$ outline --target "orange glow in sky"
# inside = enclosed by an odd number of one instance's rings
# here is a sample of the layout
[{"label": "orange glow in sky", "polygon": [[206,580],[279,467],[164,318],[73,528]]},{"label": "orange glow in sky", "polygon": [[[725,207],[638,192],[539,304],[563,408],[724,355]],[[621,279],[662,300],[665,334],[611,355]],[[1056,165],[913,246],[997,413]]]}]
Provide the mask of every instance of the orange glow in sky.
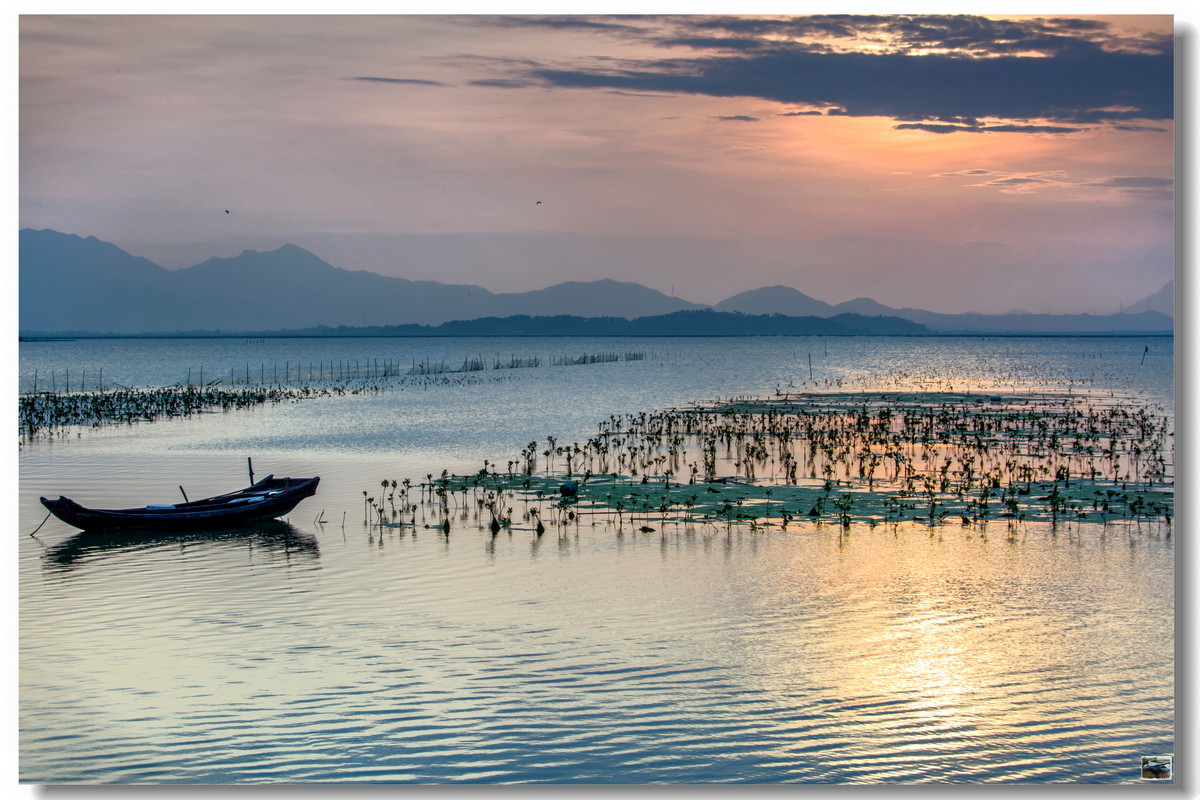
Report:
[{"label": "orange glow in sky", "polygon": [[[490,16],[201,17],[23,16],[20,25],[20,225],[95,236],[171,268],[294,242],[340,267],[515,291],[601,277],[636,281],[710,304],[742,290],[783,283],[832,303],[868,294],[895,307],[938,301],[948,310],[1108,311],[1158,290],[1174,271],[1174,140],[1172,19],[1168,16],[985,17],[971,16],[662,17]],[[504,236],[514,255],[487,268],[437,255],[465,237]]]}]

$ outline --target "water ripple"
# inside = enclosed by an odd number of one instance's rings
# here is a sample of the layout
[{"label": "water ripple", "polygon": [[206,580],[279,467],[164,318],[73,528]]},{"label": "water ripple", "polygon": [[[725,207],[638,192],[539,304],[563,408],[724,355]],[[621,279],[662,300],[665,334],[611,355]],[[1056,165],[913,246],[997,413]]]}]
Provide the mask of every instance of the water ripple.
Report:
[{"label": "water ripple", "polygon": [[[492,536],[473,520],[454,519],[449,538],[434,529],[366,529],[357,493],[412,464],[461,450],[465,462],[542,426],[548,415],[472,444],[470,425],[443,438],[416,428],[483,412],[459,407],[389,425],[350,401],[335,406],[350,416],[335,423],[301,407],[188,427],[146,426],[123,438],[105,437],[22,453],[22,488],[72,481],[96,492],[113,472],[120,491],[137,491],[148,476],[194,470],[225,479],[231,453],[312,420],[321,435],[355,426],[353,455],[283,448],[277,473],[323,464],[321,503],[293,520],[287,535],[146,541],[76,539],[70,532],[20,542],[20,778],[27,782],[78,783],[949,783],[1139,783],[1140,756],[1174,751],[1173,542],[1125,531],[1082,526],[1067,536],[1027,525],[1016,545],[954,530],[873,529],[641,534],[586,524],[536,538],[527,528]],[[603,403],[627,412],[636,384],[599,396],[577,415],[591,431]],[[777,344],[745,347],[736,377],[747,381],[763,348]],[[35,498],[21,509],[22,530],[31,530],[44,515]],[[683,398],[692,390],[667,386],[644,403]],[[847,353],[872,355],[867,343],[846,342]],[[408,395],[389,410],[420,410]],[[1028,347],[1078,348],[1080,343],[1032,343]],[[323,507],[328,525],[309,523]],[[462,405],[445,391],[437,402]]]}]

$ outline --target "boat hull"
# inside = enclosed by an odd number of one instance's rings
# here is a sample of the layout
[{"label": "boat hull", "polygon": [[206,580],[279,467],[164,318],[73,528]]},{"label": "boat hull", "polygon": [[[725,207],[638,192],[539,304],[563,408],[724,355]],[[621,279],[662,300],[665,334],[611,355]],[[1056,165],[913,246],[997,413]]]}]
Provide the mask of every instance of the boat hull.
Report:
[{"label": "boat hull", "polygon": [[291,511],[299,502],[315,494],[320,478],[275,478],[271,476],[243,490],[211,498],[175,505],[122,509],[91,509],[62,496],[56,499],[40,498],[43,505],[55,516],[66,524],[87,531],[126,529],[185,529],[190,530],[233,526],[277,518]]}]

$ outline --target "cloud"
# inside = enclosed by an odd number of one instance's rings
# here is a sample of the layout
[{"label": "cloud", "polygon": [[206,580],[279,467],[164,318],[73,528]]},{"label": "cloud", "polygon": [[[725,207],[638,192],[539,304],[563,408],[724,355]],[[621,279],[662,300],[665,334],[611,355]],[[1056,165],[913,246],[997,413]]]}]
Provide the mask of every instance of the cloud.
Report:
[{"label": "cloud", "polygon": [[1136,198],[1140,201],[1155,200],[1171,201],[1174,196],[1174,180],[1170,178],[1162,178],[1150,176],[1137,176],[1133,177],[1113,177],[1087,182],[1085,186],[1116,190],[1122,194]]},{"label": "cloud", "polygon": [[468,82],[473,86],[496,88],[526,88],[539,85],[533,81],[512,79],[479,79]]},{"label": "cloud", "polygon": [[939,173],[933,177],[950,177],[989,178],[981,182],[965,184],[970,187],[979,187],[994,188],[1006,194],[1031,194],[1041,189],[1069,187],[1079,184],[1070,180],[1068,174],[1062,170],[1053,170],[1025,173],[1011,173],[981,169],[970,169],[949,173]]},{"label": "cloud", "polygon": [[933,177],[971,177],[1000,174],[992,170],[982,169],[968,169],[946,173],[938,173]]},{"label": "cloud", "polygon": [[438,81],[419,79],[382,77],[376,76],[356,76],[347,80],[351,80],[369,82],[376,82],[390,84],[402,84],[432,86],[445,86],[446,84]]},{"label": "cloud", "polygon": [[752,38],[734,37],[681,37],[677,38],[660,40],[659,44],[670,47],[688,47],[696,49],[713,50],[726,50],[739,51],[760,50],[768,45],[762,40]]},{"label": "cloud", "polygon": [[[1074,132],[1072,126],[1173,119],[1173,44],[1170,37],[1122,37],[1104,22],[1066,19],[996,20],[971,16],[868,16],[826,15],[791,19],[716,17],[650,17],[635,24],[622,17],[620,25],[595,25],[609,33],[648,40],[665,49],[694,53],[602,64],[536,65],[523,69],[523,77],[552,87],[753,98],[826,110],[827,115],[894,118],[905,129],[935,133],[992,132],[1057,134]],[[529,25],[567,24],[556,20],[528,20]],[[805,110],[786,112],[790,116],[813,115]]]},{"label": "cloud", "polygon": [[991,125],[977,124],[923,123],[903,123],[893,126],[899,130],[920,130],[933,133],[944,134],[960,132],[983,133],[1003,133],[1007,132],[1024,133],[1057,134],[1078,133],[1082,128],[1073,127],[1046,125],[1012,124]]},{"label": "cloud", "polygon": [[789,18],[685,17],[677,20],[683,32],[661,38],[659,43],[727,49],[766,39],[790,41],[812,51],[855,51],[866,41],[881,52],[906,53],[940,50],[980,56],[1035,54],[1043,57],[1072,54],[1097,48],[1112,52],[1170,53],[1172,46],[1171,36],[1120,35],[1106,21],[1073,19],[997,19],[968,15],[815,15]]},{"label": "cloud", "polygon": [[1063,126],[1003,124],[999,125],[979,126],[978,131],[986,133],[997,132],[1040,133],[1051,134],[1057,134],[1076,133],[1081,129]]},{"label": "cloud", "polygon": [[[889,117],[916,123],[964,117],[1080,123],[1135,118],[1164,120],[1173,118],[1172,56],[1094,52],[1082,58],[1014,58],[967,59],[947,56],[870,55],[861,53],[812,53],[782,48],[749,56],[657,61],[648,69],[608,71],[540,68],[532,70],[531,76],[557,88],[603,88],[707,95],[721,97],[756,97],[781,103],[837,106],[844,115]],[[1130,110],[1110,110],[1117,100]]]},{"label": "cloud", "polygon": [[1104,189],[1115,190],[1144,198],[1168,198],[1173,195],[1174,179],[1149,176],[1113,177],[1091,180],[1073,180],[1065,170],[1052,170],[1028,173],[1010,173],[984,169],[968,169],[952,172],[936,174],[932,177],[947,178],[961,177],[968,178],[989,178],[981,182],[965,184],[969,186],[995,188],[1004,193],[1013,194],[1029,194],[1044,188]]},{"label": "cloud", "polygon": [[747,115],[722,115],[715,118],[724,121],[732,121],[755,122],[761,121],[761,118]]},{"label": "cloud", "polygon": [[948,124],[920,123],[905,123],[894,126],[897,130],[919,130],[930,133],[945,134],[963,131],[974,131],[978,132],[978,128],[972,128],[964,126]]},{"label": "cloud", "polygon": [[563,30],[575,30],[617,34],[624,36],[644,34],[644,27],[624,21],[622,17],[614,17],[571,15],[531,16],[500,16],[458,17],[457,19],[472,23],[476,22],[491,27],[530,28],[547,28]]},{"label": "cloud", "polygon": [[1062,181],[1040,176],[1009,176],[1011,177],[999,178],[987,182],[983,185],[999,186],[1004,187],[1020,187],[1030,185],[1062,185]]},{"label": "cloud", "polygon": [[1090,185],[1103,186],[1117,188],[1142,189],[1156,189],[1174,186],[1174,180],[1169,178],[1147,177],[1113,177],[1102,180],[1090,182]]}]

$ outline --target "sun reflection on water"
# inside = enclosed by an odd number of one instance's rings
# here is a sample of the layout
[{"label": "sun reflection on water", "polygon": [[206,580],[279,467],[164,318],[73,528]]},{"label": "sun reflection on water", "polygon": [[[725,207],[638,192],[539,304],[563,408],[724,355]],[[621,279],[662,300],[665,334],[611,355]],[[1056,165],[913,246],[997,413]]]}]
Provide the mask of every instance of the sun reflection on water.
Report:
[{"label": "sun reflection on water", "polygon": [[[946,762],[933,772],[946,780],[968,780],[988,759],[1002,756],[1017,763],[1015,774],[1033,780],[1053,780],[1043,769],[1049,754],[1104,747],[1105,728],[1134,719],[1138,711],[1103,694],[1097,686],[1131,679],[1120,673],[1135,661],[1130,640],[1114,647],[1108,621],[1146,611],[1092,568],[1097,553],[1057,541],[1048,529],[1030,531],[1036,538],[1019,545],[952,530],[932,535],[916,524],[895,532],[854,525],[848,533],[828,529],[815,535],[816,552],[796,552],[780,566],[781,584],[790,585],[786,599],[748,632],[747,651],[762,664],[755,672],[762,691],[783,707],[822,709],[803,721],[811,734],[844,740],[834,764],[848,780],[930,778],[929,757]],[[1098,647],[1106,648],[1104,671],[1086,668]],[[832,620],[826,609],[841,609]],[[1080,593],[1081,584],[1096,591]]]}]

